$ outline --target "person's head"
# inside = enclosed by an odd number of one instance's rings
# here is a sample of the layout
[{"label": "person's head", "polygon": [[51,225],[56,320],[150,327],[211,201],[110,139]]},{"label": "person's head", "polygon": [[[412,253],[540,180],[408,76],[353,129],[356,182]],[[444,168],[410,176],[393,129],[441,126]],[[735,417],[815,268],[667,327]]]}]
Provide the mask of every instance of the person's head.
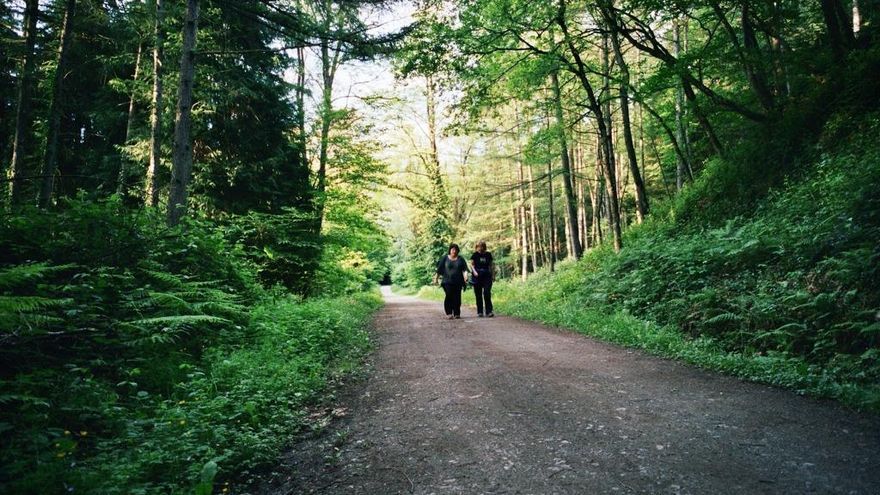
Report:
[{"label": "person's head", "polygon": [[485,241],[481,240],[475,244],[475,247],[476,251],[481,253],[485,252],[487,248],[486,243]]},{"label": "person's head", "polygon": [[459,254],[460,250],[459,246],[457,244],[453,243],[449,246],[448,250],[448,254],[453,256],[457,256]]}]

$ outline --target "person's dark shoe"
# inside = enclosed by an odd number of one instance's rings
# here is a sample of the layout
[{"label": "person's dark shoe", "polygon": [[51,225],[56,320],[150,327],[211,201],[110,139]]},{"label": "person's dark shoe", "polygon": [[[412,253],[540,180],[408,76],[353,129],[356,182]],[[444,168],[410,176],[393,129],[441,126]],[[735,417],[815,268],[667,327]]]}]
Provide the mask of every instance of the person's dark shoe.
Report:
[{"label": "person's dark shoe", "polygon": [[478,315],[476,316],[480,317],[484,317],[484,314],[482,313],[478,313]]},{"label": "person's dark shoe", "polygon": [[490,312],[485,316],[490,317],[494,317],[494,313],[492,312]]},{"label": "person's dark shoe", "polygon": [[461,318],[460,315],[455,315],[454,317],[455,319],[459,319]]}]

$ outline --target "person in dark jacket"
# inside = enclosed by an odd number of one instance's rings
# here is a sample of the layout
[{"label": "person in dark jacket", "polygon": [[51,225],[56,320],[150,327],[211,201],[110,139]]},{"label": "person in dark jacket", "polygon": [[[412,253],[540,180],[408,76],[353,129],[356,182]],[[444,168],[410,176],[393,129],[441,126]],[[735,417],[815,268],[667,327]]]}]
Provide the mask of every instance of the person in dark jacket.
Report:
[{"label": "person in dark jacket", "polygon": [[458,245],[453,243],[449,246],[448,253],[439,260],[434,278],[435,285],[439,279],[445,293],[444,306],[445,313],[448,319],[460,318],[461,310],[461,296],[467,281],[468,268],[466,263],[459,255],[460,250]]},{"label": "person in dark jacket", "polygon": [[489,318],[494,316],[491,298],[491,289],[494,278],[494,261],[491,253],[487,251],[486,245],[485,241],[478,241],[475,247],[475,251],[471,257],[471,268],[472,280],[475,292],[478,317],[488,316]]}]

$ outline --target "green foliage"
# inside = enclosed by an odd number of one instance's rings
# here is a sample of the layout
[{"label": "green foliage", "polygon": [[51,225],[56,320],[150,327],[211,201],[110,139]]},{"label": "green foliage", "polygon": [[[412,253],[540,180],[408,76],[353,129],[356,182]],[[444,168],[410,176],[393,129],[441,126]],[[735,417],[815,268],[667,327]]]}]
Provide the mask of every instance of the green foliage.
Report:
[{"label": "green foliage", "polygon": [[314,212],[305,212],[292,208],[285,208],[282,212],[274,213],[250,212],[244,215],[233,216],[224,227],[224,236],[232,243],[240,247],[249,261],[256,266],[259,279],[266,287],[280,285],[298,294],[309,294],[309,280],[316,268],[316,263],[321,251],[320,237],[316,234],[317,224]]},{"label": "green foliage", "polygon": [[381,148],[380,143],[370,137],[372,127],[361,122],[360,114],[352,110],[339,111],[330,136],[330,147],[332,153],[328,160],[328,184],[325,196],[321,257],[310,292],[327,295],[359,292],[373,286],[382,280],[390,270],[389,250],[390,244],[386,234],[380,225],[381,209],[375,198],[375,193],[387,183],[388,168],[386,163],[374,157]]},{"label": "green foliage", "polygon": [[[752,215],[730,217],[720,226],[701,227],[673,217],[655,217],[640,227],[628,230],[624,249],[616,255],[607,245],[592,251],[577,264],[561,263],[556,274],[540,271],[526,283],[501,283],[495,291],[499,311],[579,330],[618,343],[634,346],[750,379],[840,399],[853,406],[880,409],[880,260],[880,202],[876,193],[880,185],[880,150],[872,139],[880,130],[880,117],[876,113],[848,123],[849,134],[841,134],[833,124],[825,131],[835,133],[836,141],[824,141],[815,149],[816,163],[793,176],[758,203]],[[715,175],[716,182],[726,180],[725,175]]]},{"label": "green foliage", "polygon": [[363,325],[381,302],[377,294],[360,294],[341,299],[303,301],[288,295],[270,296],[257,282],[257,267],[241,249],[231,246],[216,227],[196,220],[171,230],[152,211],[130,212],[114,197],[107,201],[69,200],[58,211],[24,210],[4,216],[0,225],[0,362],[0,405],[0,437],[0,490],[11,493],[159,493],[208,492],[222,482],[234,481],[242,470],[255,468],[274,459],[288,435],[302,425],[306,406],[319,398],[334,375],[350,370],[369,344]]}]

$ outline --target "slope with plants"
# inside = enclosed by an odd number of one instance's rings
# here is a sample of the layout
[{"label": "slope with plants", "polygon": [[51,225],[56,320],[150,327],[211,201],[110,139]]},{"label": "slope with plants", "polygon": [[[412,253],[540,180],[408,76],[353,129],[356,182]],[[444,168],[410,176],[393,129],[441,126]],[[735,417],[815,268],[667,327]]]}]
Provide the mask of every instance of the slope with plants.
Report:
[{"label": "slope with plants", "polygon": [[[743,167],[763,168],[771,164],[718,161],[674,203],[655,213],[650,221],[627,232],[625,248],[617,255],[607,246],[589,252],[582,261],[562,265],[556,274],[543,271],[527,282],[499,284],[497,291],[498,306],[507,313],[575,329],[618,343],[635,346],[748,378],[839,399],[851,405],[877,410],[880,406],[880,214],[880,151],[874,138],[880,133],[880,113],[841,113],[827,123],[817,143],[808,147],[780,183],[761,196],[758,186],[741,184]],[[712,202],[719,189],[743,188],[740,196]]]}]

